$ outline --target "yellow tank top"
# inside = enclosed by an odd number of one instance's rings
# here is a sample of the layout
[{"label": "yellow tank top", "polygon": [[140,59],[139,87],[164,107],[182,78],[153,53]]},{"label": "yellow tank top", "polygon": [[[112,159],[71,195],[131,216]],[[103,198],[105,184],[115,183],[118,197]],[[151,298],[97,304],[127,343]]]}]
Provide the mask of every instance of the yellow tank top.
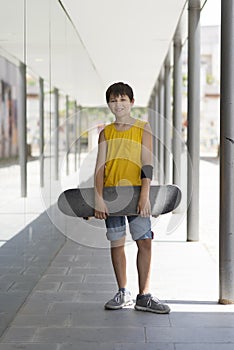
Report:
[{"label": "yellow tank top", "polygon": [[104,178],[104,186],[125,186],[132,185],[134,186],[141,185],[141,156],[142,138],[144,129],[146,122],[136,120],[134,124],[128,130],[122,131],[118,131],[113,123],[105,127],[104,131],[105,139],[107,143],[107,150],[105,171]]}]

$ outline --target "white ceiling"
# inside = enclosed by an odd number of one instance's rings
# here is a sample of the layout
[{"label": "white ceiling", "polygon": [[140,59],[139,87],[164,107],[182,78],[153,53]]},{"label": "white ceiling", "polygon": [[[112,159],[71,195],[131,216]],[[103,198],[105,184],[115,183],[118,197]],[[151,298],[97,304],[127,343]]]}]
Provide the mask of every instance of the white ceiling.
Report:
[{"label": "white ceiling", "polygon": [[123,81],[128,83],[134,88],[136,100],[136,104],[145,106],[148,102],[151,92],[169,48],[169,46],[174,34],[181,14],[186,2],[185,0],[144,0],[120,0],[116,1],[104,0],[95,1],[91,0],[82,1],[64,0],[62,2],[76,27],[95,66],[104,89],[105,89],[112,83],[118,81]]},{"label": "white ceiling", "polygon": [[[1,52],[9,53],[16,58],[25,62],[35,74],[41,76],[47,81],[72,97],[77,99],[78,104],[85,106],[99,106],[105,104],[105,90],[112,82],[121,81],[129,83],[135,91],[136,105],[146,106],[175,32],[180,17],[183,11],[187,15],[186,0],[119,0],[114,2],[109,0],[64,0],[60,1],[52,0],[26,0],[26,17],[24,17],[24,0],[0,0],[0,44]],[[64,9],[68,12],[66,16]]]}]

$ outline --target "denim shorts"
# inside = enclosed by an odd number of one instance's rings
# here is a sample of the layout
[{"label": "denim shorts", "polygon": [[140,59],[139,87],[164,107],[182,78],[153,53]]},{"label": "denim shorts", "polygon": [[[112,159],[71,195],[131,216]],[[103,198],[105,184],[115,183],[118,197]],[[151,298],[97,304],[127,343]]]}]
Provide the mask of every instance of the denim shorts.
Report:
[{"label": "denim shorts", "polygon": [[[153,233],[151,230],[151,222],[150,217],[132,216],[127,216],[127,218],[129,225],[129,229],[133,240],[135,241],[141,239],[145,239],[149,238],[153,239]],[[115,241],[120,239],[125,236],[126,236],[126,220],[125,216],[110,216],[105,220],[107,231],[107,239],[110,241]]]}]

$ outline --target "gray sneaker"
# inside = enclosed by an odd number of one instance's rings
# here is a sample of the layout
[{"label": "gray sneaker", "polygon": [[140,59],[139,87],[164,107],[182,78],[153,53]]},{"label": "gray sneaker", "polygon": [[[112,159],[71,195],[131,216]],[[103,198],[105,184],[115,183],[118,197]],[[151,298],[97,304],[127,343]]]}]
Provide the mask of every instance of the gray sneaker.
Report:
[{"label": "gray sneaker", "polygon": [[105,309],[114,310],[120,309],[126,306],[129,306],[133,304],[132,298],[131,297],[131,293],[128,291],[124,292],[122,291],[118,291],[114,297],[114,298],[108,301],[105,305]]},{"label": "gray sneaker", "polygon": [[158,299],[150,294],[146,294],[143,298],[140,298],[138,294],[137,297],[135,307],[135,309],[139,311],[145,311],[162,314],[166,314],[170,313],[170,309],[168,305],[164,304]]}]

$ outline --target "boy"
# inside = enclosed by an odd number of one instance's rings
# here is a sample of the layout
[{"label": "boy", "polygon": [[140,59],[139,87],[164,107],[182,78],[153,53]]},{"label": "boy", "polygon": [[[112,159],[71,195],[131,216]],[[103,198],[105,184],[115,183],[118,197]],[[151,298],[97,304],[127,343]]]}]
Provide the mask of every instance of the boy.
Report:
[{"label": "boy", "polygon": [[104,305],[106,309],[114,310],[119,309],[132,304],[131,294],[126,288],[127,283],[126,268],[126,259],[124,247],[126,234],[125,217],[117,216],[108,216],[108,210],[102,196],[104,186],[125,186],[123,185],[141,186],[141,190],[137,208],[139,215],[127,217],[132,238],[135,240],[138,248],[137,263],[139,290],[136,301],[135,310],[148,311],[158,313],[169,313],[170,309],[167,305],[163,304],[149,293],[150,270],[151,258],[151,246],[153,235],[151,228],[150,215],[151,211],[149,199],[150,184],[152,179],[152,136],[149,124],[131,117],[131,109],[134,103],[134,98],[132,88],[127,84],[120,82],[112,85],[106,90],[106,101],[111,111],[115,116],[115,122],[106,126],[99,136],[99,143],[97,159],[95,171],[95,217],[99,219],[104,219],[106,224],[107,232],[107,237],[111,244],[111,254],[112,262],[119,290],[113,298]]}]

